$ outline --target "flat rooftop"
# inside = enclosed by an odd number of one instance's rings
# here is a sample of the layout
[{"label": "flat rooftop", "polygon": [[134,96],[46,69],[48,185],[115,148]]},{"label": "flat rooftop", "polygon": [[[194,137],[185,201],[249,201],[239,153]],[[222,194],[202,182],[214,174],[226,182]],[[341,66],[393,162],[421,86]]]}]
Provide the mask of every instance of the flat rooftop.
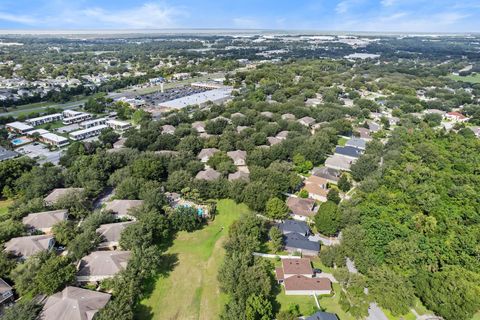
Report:
[{"label": "flat rooftop", "polygon": [[186,107],[192,105],[197,105],[203,104],[209,101],[215,102],[220,100],[225,99],[231,96],[231,88],[223,88],[219,89],[215,89],[195,94],[176,99],[164,102],[159,104],[160,107],[162,107],[174,109],[178,109]]}]

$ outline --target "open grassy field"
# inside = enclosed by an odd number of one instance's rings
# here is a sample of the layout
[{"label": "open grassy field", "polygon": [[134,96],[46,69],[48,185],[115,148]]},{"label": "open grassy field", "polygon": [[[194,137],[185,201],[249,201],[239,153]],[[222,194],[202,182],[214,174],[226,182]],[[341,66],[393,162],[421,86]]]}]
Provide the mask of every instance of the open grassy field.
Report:
[{"label": "open grassy field", "polygon": [[137,311],[136,319],[163,319],[217,319],[228,297],[221,293],[217,279],[217,274],[225,253],[222,244],[226,237],[229,226],[243,214],[250,210],[244,205],[237,205],[233,200],[219,200],[217,207],[217,215],[214,220],[202,229],[191,233],[180,232],[166,254],[176,257],[176,261],[171,271],[165,275],[163,274],[149,284],[151,291],[143,301]]},{"label": "open grassy field", "polygon": [[13,202],[13,200],[8,200],[8,199],[6,200],[0,200],[0,217],[8,212],[8,206],[12,204]]},{"label": "open grassy field", "polygon": [[480,74],[475,74],[468,76],[450,75],[447,77],[449,78],[456,81],[467,82],[467,83],[478,84],[480,83]]}]

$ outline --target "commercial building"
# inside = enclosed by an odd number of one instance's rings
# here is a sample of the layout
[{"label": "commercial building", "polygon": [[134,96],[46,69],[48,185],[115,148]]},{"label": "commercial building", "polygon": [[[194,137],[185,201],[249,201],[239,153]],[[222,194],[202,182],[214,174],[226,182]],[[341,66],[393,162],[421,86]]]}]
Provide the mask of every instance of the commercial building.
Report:
[{"label": "commercial building", "polygon": [[14,122],[6,124],[6,127],[7,131],[14,133],[20,134],[24,134],[34,129],[34,127],[30,125],[26,124],[22,122],[17,121],[15,122]]},{"label": "commercial building", "polygon": [[56,114],[52,114],[39,117],[26,120],[26,123],[30,124],[32,126],[38,126],[47,123],[58,121],[63,119],[63,115],[60,113],[54,113]]},{"label": "commercial building", "polygon": [[62,136],[56,135],[58,134],[48,133],[44,133],[39,137],[39,141],[40,141],[47,144],[58,147],[62,147],[68,145],[70,141],[66,138]]},{"label": "commercial building", "polygon": [[81,127],[84,129],[86,129],[94,127],[101,125],[105,125],[108,119],[106,118],[96,118],[98,119],[94,119],[80,123],[80,127]]},{"label": "commercial building", "polygon": [[116,120],[111,119],[113,120],[110,120],[106,121],[106,125],[111,128],[117,131],[123,131],[128,129],[131,128],[131,124],[128,122]]},{"label": "commercial building", "polygon": [[[64,112],[63,114],[64,114],[63,124],[66,125],[70,125],[76,123],[77,123],[91,119],[93,117],[91,114],[87,113],[74,111],[72,110],[67,110],[69,111],[68,113]],[[65,114],[67,114],[70,116],[66,117],[65,118]]]},{"label": "commercial building", "polygon": [[85,129],[72,132],[69,135],[72,140],[83,140],[91,137],[98,136],[104,129],[108,128],[108,126],[103,124],[99,125]]},{"label": "commercial building", "polygon": [[232,89],[227,87],[225,88],[215,89],[195,94],[172,100],[160,103],[158,106],[159,108],[176,109],[180,109],[184,108],[188,106],[197,105],[201,107],[205,106],[209,101],[215,104],[219,104],[225,102],[230,99]]}]

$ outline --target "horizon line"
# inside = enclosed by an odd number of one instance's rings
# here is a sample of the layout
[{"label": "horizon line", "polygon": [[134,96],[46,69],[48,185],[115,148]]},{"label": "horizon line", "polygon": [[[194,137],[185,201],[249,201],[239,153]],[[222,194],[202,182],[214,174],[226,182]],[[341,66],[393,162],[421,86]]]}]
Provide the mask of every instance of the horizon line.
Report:
[{"label": "horizon line", "polygon": [[143,29],[137,28],[129,28],[125,29],[119,28],[84,28],[74,29],[34,28],[0,29],[0,35],[34,35],[38,34],[45,35],[78,34],[76,35],[107,34],[119,34],[123,33],[130,34],[181,33],[187,31],[190,33],[214,32],[229,33],[227,32],[264,33],[270,32],[273,33],[291,33],[338,34],[343,34],[347,33],[351,34],[392,35],[403,35],[407,34],[422,35],[479,35],[479,31],[440,32],[430,31],[369,31],[347,30],[327,30],[305,29],[286,29],[264,28],[202,28],[147,28]]}]

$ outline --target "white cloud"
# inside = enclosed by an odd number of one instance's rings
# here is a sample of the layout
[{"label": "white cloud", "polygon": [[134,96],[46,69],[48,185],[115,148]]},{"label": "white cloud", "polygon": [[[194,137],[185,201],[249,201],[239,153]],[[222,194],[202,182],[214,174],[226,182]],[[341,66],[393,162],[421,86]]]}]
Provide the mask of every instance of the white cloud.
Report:
[{"label": "white cloud", "polygon": [[38,20],[33,17],[25,15],[17,15],[4,12],[0,12],[0,21],[5,21],[18,23],[27,24],[34,24],[38,22]]},{"label": "white cloud", "polygon": [[139,6],[127,8],[119,10],[107,10],[101,7],[87,7],[81,0],[80,3],[55,1],[47,6],[51,15],[16,15],[0,11],[0,20],[8,21],[27,25],[38,26],[45,28],[107,28],[130,29],[153,28],[170,28],[179,27],[178,22],[178,18],[188,16],[188,12],[183,8],[174,7],[158,2],[150,2],[142,4]]},{"label": "white cloud", "polygon": [[166,28],[177,27],[175,18],[180,15],[184,15],[185,13],[175,8],[153,3],[146,3],[139,7],[126,10],[116,11],[108,11],[98,7],[86,9],[79,13],[88,19],[92,19],[105,26],[127,28]]}]

